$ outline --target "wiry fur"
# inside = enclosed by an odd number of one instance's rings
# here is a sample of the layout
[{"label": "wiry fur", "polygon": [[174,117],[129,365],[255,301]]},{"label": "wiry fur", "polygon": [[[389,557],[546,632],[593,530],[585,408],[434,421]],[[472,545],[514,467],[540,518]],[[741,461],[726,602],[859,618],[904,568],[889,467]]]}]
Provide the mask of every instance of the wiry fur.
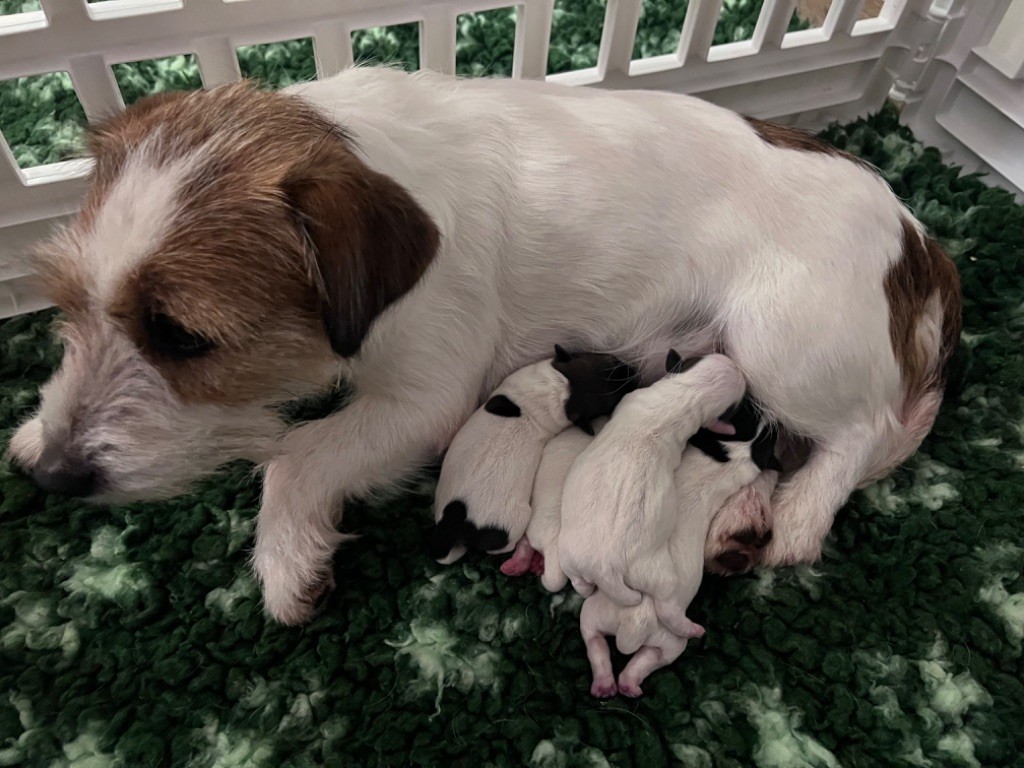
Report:
[{"label": "wiry fur", "polygon": [[[395,481],[441,451],[487,392],[514,370],[547,357],[555,341],[616,354],[656,379],[667,346],[687,355],[719,349],[735,360],[767,415],[816,444],[809,460],[772,498],[775,536],[764,556],[773,564],[815,559],[836,510],[861,480],[914,449],[928,428],[939,392],[908,391],[889,333],[891,305],[907,306],[902,296],[936,296],[937,307],[915,303],[946,338],[956,288],[944,270],[904,270],[914,281],[886,279],[904,256],[903,222],[911,217],[879,176],[842,157],[769,143],[741,116],[691,97],[665,93],[573,89],[546,83],[455,79],[432,74],[358,68],[273,95],[238,86],[144,100],[94,132],[95,176],[78,221],[46,250],[45,283],[83,339],[44,393],[40,413],[11,440],[13,460],[31,470],[41,451],[73,434],[72,445],[104,445],[101,473],[110,498],[172,493],[233,455],[274,453],[265,475],[254,560],[270,615],[289,624],[307,620],[330,568],[344,499]],[[152,355],[139,320],[156,304],[219,344],[204,358],[172,362]],[[343,373],[356,394],[343,411],[286,432],[265,407],[330,385]],[[352,287],[376,263],[371,235],[397,231],[374,283]],[[116,390],[129,410],[98,408],[82,421],[68,418]],[[438,233],[436,252],[400,257],[431,230]],[[162,185],[159,225],[151,226],[155,195],[113,193]],[[903,355],[913,365],[938,370],[942,356]],[[905,339],[921,339],[922,315],[912,314]],[[356,356],[341,361],[331,348],[350,349],[365,331]],[[115,353],[119,363],[105,368],[100,359]],[[939,380],[914,370],[914,382]]]},{"label": "wiry fur", "polygon": [[[626,396],[598,438],[582,453],[570,471],[565,484],[558,546],[561,567],[577,591],[588,597],[597,587],[608,598],[625,607],[640,604],[644,588],[633,580],[651,581],[653,573],[672,573],[669,543],[679,507],[674,480],[684,446],[700,427],[739,403],[744,393],[744,379],[732,361],[721,355],[709,355],[683,373],[673,374],[647,388]],[[658,618],[679,636],[687,635],[688,623],[667,594],[652,594]]]}]

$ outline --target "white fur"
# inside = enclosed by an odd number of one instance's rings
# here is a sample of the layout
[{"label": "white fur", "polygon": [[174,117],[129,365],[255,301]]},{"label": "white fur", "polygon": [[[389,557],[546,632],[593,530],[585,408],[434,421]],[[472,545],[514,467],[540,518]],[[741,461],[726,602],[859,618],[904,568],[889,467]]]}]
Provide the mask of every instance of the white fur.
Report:
[{"label": "white fur", "polygon": [[[626,395],[599,437],[578,457],[567,478],[563,494],[562,521],[558,541],[560,564],[576,590],[588,597],[596,587],[624,607],[640,603],[644,588],[631,584],[634,577],[652,581],[651,573],[672,572],[668,543],[675,525],[679,506],[674,479],[685,444],[703,424],[708,423],[743,397],[744,379],[732,361],[721,355],[710,355],[683,373],[670,375],[649,387]],[[648,593],[654,597],[657,614],[677,635],[686,634],[685,616],[671,613],[663,594]]]},{"label": "white fur", "polygon": [[107,301],[128,272],[138,264],[158,246],[178,211],[180,186],[200,160],[197,156],[191,155],[182,160],[160,164],[148,153],[148,146],[161,138],[155,135],[130,159],[109,192],[85,241],[78,246],[85,257],[85,268],[95,281],[97,301]]},{"label": "white fur", "polygon": [[[544,568],[541,580],[543,586],[551,592],[560,591],[567,584],[567,578],[561,568],[558,553],[557,542],[560,529],[563,491],[566,478],[573,464],[594,438],[577,427],[570,427],[549,441],[544,449],[534,482],[531,503],[532,514],[526,535],[533,548],[544,556]],[[607,418],[601,417],[592,423],[595,434],[599,434],[607,422]]]},{"label": "white fur", "polygon": [[[454,500],[462,501],[467,507],[467,521],[479,527],[496,527],[508,532],[508,544],[492,553],[510,552],[526,531],[531,517],[530,498],[534,480],[544,447],[553,436],[566,429],[571,423],[565,414],[565,405],[570,393],[569,381],[553,368],[549,360],[524,368],[510,375],[491,395],[504,395],[522,411],[519,417],[505,417],[489,413],[483,406],[473,414],[455,437],[444,459],[435,496],[435,520],[439,521],[446,506]],[[442,559],[446,564],[457,560],[466,549],[459,546]]]},{"label": "white fur", "polygon": [[[426,72],[410,75],[386,69],[356,68],[291,89],[353,135],[366,163],[404,186],[434,219],[442,235],[440,252],[421,283],[380,317],[348,370],[357,395],[347,408],[325,419],[295,428],[279,441],[265,477],[254,561],[271,615],[284,622],[300,622],[312,614],[308,594],[330,568],[342,499],[399,481],[445,446],[487,391],[512,371],[545,357],[555,341],[616,354],[656,378],[667,347],[686,355],[721,348],[743,369],[752,395],[783,425],[818,442],[818,454],[778,493],[775,537],[765,556],[775,563],[815,558],[836,510],[879,454],[890,454],[904,395],[890,342],[883,280],[901,251],[901,218],[910,216],[880,177],[839,157],[770,147],[738,115],[694,98],[670,93],[574,89],[541,82],[455,79]],[[159,432],[124,422],[125,447],[111,445],[110,463],[126,465],[116,482],[165,490],[168,483],[151,477],[160,464],[147,465],[135,476],[129,447],[158,438],[160,449],[184,455],[203,434],[190,427]],[[243,409],[223,414],[238,430],[270,439],[275,433]],[[193,424],[199,410],[177,405],[163,409],[168,418]],[[223,456],[188,462],[192,475],[212,471]]]},{"label": "white fur", "polygon": [[[674,528],[667,541],[668,560],[656,568],[637,568],[631,584],[646,594],[639,605],[622,607],[600,589],[586,598],[581,612],[580,625],[594,674],[593,690],[610,692],[608,673],[611,667],[605,636],[615,636],[618,649],[624,654],[635,654],[619,676],[618,691],[629,696],[640,696],[640,684],[654,670],[670,664],[685,650],[688,640],[705,634],[703,628],[685,618],[685,613],[703,580],[704,544],[712,520],[726,499],[758,476],[759,470],[750,457],[750,443],[727,443],[726,447],[730,461],[721,464],[693,447],[687,447],[674,474],[674,484],[678,506],[673,517]],[[672,631],[658,618],[655,606],[658,601],[671,605],[683,620],[680,625],[685,631],[681,636]]]}]

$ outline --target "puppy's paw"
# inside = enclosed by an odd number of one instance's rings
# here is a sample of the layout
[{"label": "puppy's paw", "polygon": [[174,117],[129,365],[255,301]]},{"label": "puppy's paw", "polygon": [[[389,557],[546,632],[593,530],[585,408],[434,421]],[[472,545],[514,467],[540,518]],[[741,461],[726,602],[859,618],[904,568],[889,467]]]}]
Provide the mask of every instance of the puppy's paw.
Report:
[{"label": "puppy's paw", "polygon": [[520,576],[528,572],[531,572],[534,559],[538,554],[529,543],[527,537],[523,536],[516,545],[514,552],[500,567],[502,573],[509,576]]},{"label": "puppy's paw", "polygon": [[622,695],[629,698],[638,698],[644,694],[639,683],[620,675],[618,683],[618,692]]},{"label": "puppy's paw", "polygon": [[590,690],[592,696],[601,699],[611,698],[617,694],[618,690],[615,679],[611,675],[594,677]]},{"label": "puppy's paw", "polygon": [[747,572],[761,561],[763,550],[773,538],[770,502],[764,489],[754,482],[729,498],[713,519],[705,544],[705,568],[708,572],[723,575],[733,575]]}]

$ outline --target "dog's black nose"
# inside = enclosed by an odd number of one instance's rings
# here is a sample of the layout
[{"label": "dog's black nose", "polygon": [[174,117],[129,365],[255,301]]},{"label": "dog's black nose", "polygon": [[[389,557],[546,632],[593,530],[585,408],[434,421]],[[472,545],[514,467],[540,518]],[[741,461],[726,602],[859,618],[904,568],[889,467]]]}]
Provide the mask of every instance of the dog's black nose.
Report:
[{"label": "dog's black nose", "polygon": [[97,476],[96,469],[81,459],[58,455],[47,448],[35,466],[29,469],[28,474],[41,489],[49,493],[75,497],[83,497],[91,495],[95,492]]}]

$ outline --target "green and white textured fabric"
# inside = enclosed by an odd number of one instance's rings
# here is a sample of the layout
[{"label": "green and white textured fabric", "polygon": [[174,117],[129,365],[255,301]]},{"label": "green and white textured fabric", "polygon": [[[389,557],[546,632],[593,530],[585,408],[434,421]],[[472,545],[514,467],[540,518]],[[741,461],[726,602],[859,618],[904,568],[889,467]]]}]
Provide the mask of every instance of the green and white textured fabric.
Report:
[{"label": "green and white textured fabric", "polygon": [[[867,120],[826,131],[825,139],[876,164],[899,194],[954,256],[964,278],[966,377],[962,393],[950,398],[923,449],[892,477],[857,494],[839,517],[822,564],[706,581],[692,612],[710,631],[673,666],[652,676],[641,701],[590,699],[588,666],[577,628],[578,599],[569,592],[551,597],[531,578],[511,580],[498,573],[498,558],[439,567],[424,555],[433,479],[395,500],[349,506],[343,528],[358,535],[336,557],[337,590],[323,616],[304,629],[285,629],[266,622],[247,562],[259,489],[249,467],[239,465],[175,502],[108,509],[44,496],[0,461],[0,765],[33,768],[263,768],[327,766],[756,766],[763,768],[883,766],[1024,766],[1024,359],[1024,209],[1008,194],[942,164],[937,152],[921,147],[887,110]],[[0,125],[25,166],[50,161],[76,145],[75,110],[65,81],[52,78],[0,85]],[[48,312],[0,323],[0,447],[36,403],[38,388],[59,361]],[[559,1],[551,65],[564,68],[592,63],[603,5],[595,0]],[[464,71],[504,71],[509,61],[507,11],[463,18],[459,62]],[[301,42],[243,51],[246,70],[278,84],[311,76],[307,44]],[[185,58],[122,68],[118,77],[130,100],[147,91],[196,85],[196,71]],[[645,54],[672,47],[681,10],[649,1],[639,46]],[[408,58],[416,30],[367,32],[356,44],[364,57]],[[728,1],[720,35],[745,34],[757,7]]]}]

